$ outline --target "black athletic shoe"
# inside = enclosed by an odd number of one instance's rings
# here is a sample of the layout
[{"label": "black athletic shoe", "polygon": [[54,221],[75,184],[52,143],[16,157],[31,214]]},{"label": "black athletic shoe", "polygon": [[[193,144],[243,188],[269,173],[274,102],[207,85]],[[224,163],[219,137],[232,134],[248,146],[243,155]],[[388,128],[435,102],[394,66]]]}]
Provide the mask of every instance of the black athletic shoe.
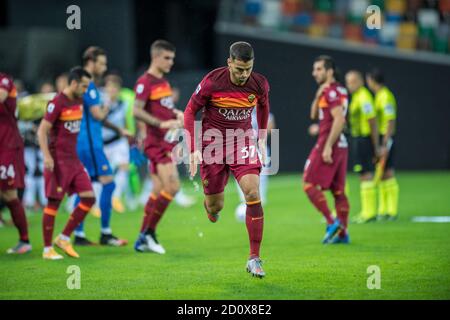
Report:
[{"label": "black athletic shoe", "polygon": [[103,234],[102,232],[100,239],[100,244],[103,245],[113,246],[117,247],[124,246],[128,244],[128,241],[124,239],[120,239],[111,234]]},{"label": "black athletic shoe", "polygon": [[89,240],[85,237],[75,236],[74,239],[74,245],[79,246],[94,246],[97,245],[93,242]]}]

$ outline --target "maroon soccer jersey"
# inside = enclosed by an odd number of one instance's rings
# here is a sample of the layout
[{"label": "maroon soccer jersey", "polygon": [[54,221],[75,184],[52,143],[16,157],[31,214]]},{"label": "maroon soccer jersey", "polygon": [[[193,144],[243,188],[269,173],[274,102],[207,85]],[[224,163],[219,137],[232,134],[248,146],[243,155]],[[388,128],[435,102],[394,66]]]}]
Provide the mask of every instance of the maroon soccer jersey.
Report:
[{"label": "maroon soccer jersey", "polygon": [[268,99],[269,85],[265,77],[253,71],[245,85],[239,86],[232,83],[230,77],[230,73],[227,67],[223,67],[214,70],[205,76],[190,99],[185,114],[185,128],[191,136],[190,150],[194,150],[194,119],[193,115],[203,108],[202,121],[202,130],[204,133],[209,129],[219,129],[225,135],[226,129],[242,129],[245,131],[252,128],[251,121],[251,116],[253,108],[258,107],[257,112],[258,128],[262,130],[267,128],[267,124],[269,112],[269,97]]},{"label": "maroon soccer jersey", "polygon": [[55,161],[71,162],[72,161],[79,161],[76,150],[77,142],[77,138],[80,128],[83,112],[83,103],[82,99],[69,99],[64,93],[60,93],[52,100],[48,104],[46,113],[44,119],[53,124],[49,137],[49,146],[50,152]]},{"label": "maroon soccer jersey", "polygon": [[[345,108],[345,112],[347,111],[348,99],[347,90],[337,82],[333,82],[323,92],[320,98],[318,103],[319,111],[319,134],[317,143],[317,147],[322,150],[331,131],[332,126],[333,122],[333,117],[331,112],[334,108],[342,106]],[[337,146],[343,148],[347,147],[347,143],[344,135],[342,133],[340,137],[333,146],[334,149]]]},{"label": "maroon soccer jersey", "polygon": [[[215,194],[223,192],[231,170],[238,182],[245,174],[260,174],[261,164],[256,151],[255,138],[252,128],[251,119],[252,110],[256,107],[258,128],[262,130],[267,129],[269,110],[269,85],[265,77],[253,71],[246,83],[242,87],[231,83],[230,73],[227,66],[214,70],[204,77],[189,101],[185,111],[185,129],[189,132],[191,139],[189,147],[192,152],[195,148],[194,133],[194,124],[195,114],[202,108],[202,144],[200,148],[203,154],[203,161],[200,168],[200,172],[205,194]],[[228,129],[243,130],[236,136],[237,142],[233,136],[229,137],[227,133]],[[215,137],[208,140],[208,131]],[[216,133],[220,133],[222,139],[218,139]],[[217,155],[216,151],[225,153]]]},{"label": "maroon soccer jersey", "polygon": [[[138,79],[134,89],[137,99],[145,102],[144,110],[148,113],[163,121],[177,118],[173,111],[174,105],[171,86],[167,80],[163,78],[157,78],[147,72]],[[170,141],[165,138],[165,137],[169,129],[162,129],[146,124],[147,131],[147,135],[145,143],[145,149],[151,146],[172,147],[175,145]]]},{"label": "maroon soccer jersey", "polygon": [[20,135],[17,124],[17,120],[15,116],[16,106],[16,102],[17,92],[15,86],[11,77],[4,73],[0,73],[0,89],[5,90],[8,94],[6,100],[2,103],[0,103],[0,150],[3,151],[16,149],[23,148],[23,141]]}]

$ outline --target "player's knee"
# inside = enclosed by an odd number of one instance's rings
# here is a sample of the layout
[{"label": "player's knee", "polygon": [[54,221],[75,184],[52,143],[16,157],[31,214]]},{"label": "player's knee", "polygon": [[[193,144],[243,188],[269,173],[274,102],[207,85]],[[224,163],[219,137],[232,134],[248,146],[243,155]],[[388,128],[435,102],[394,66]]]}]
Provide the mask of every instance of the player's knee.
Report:
[{"label": "player's knee", "polygon": [[320,191],[320,188],[317,186],[311,183],[304,183],[303,186],[303,190],[309,198],[317,194],[317,191]]},{"label": "player's knee", "polygon": [[385,171],[383,175],[383,178],[381,179],[385,180],[389,179],[393,177],[394,177],[394,171],[391,169],[389,169]]},{"label": "player's knee", "polygon": [[10,189],[12,190],[7,190],[0,193],[2,199],[6,202],[10,202],[18,198],[18,194],[16,189]]},{"label": "player's knee", "polygon": [[365,172],[360,175],[360,180],[363,181],[369,181],[373,179],[373,174],[370,172]]},{"label": "player's knee", "polygon": [[99,182],[103,185],[105,186],[111,183],[114,183],[114,178],[111,174],[111,176],[103,176],[99,177]]},{"label": "player's knee", "polygon": [[259,201],[260,200],[260,196],[259,191],[257,188],[251,188],[245,192],[245,198],[247,202]]},{"label": "player's knee", "polygon": [[49,198],[46,206],[44,209],[44,214],[50,215],[52,216],[56,216],[58,209],[60,205],[61,201],[60,199]]},{"label": "player's knee", "polygon": [[177,182],[174,182],[170,183],[163,189],[167,192],[173,196],[175,196],[179,190],[180,188],[180,184]]},{"label": "player's knee", "polygon": [[91,197],[81,197],[80,200],[79,207],[83,210],[87,212],[88,211],[93,207],[96,201],[95,195]]}]

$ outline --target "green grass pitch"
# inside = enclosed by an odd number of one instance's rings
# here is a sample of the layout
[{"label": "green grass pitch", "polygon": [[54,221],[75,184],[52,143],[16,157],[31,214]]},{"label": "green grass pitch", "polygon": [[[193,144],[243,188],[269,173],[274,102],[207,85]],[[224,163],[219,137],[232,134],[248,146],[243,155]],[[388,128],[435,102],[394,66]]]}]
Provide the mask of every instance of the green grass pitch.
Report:
[{"label": "green grass pitch", "polygon": [[[253,278],[244,270],[248,252],[248,241],[245,224],[235,221],[234,210],[239,201],[234,184],[231,179],[226,191],[225,207],[217,224],[213,224],[208,221],[202,208],[202,194],[194,192],[188,180],[183,183],[188,193],[197,195],[198,201],[194,208],[184,209],[172,204],[158,229],[159,239],[168,252],[164,255],[134,253],[133,246],[141,220],[141,211],[113,215],[113,229],[116,234],[129,240],[130,244],[123,248],[96,247],[79,248],[80,259],[65,258],[61,261],[43,261],[42,256],[41,214],[29,216],[30,232],[34,252],[24,256],[8,256],[4,251],[17,241],[15,227],[0,228],[0,299],[450,299],[450,223],[412,223],[412,216],[450,216],[450,172],[417,173],[399,172],[398,177],[400,188],[400,219],[395,222],[379,222],[362,225],[350,224],[349,229],[352,241],[350,245],[325,246],[320,243],[326,225],[302,192],[300,175],[282,175],[270,178],[269,201],[265,208],[265,225],[262,256],[267,277],[261,280]],[[68,290],[66,283],[69,276],[66,272],[69,265],[78,265],[81,271],[81,290]],[[380,266],[381,273],[381,289],[369,290],[367,286],[367,268],[372,265]],[[359,211],[358,176],[351,175],[349,179],[352,216]],[[98,240],[99,220],[89,215],[86,225],[87,234],[92,239]],[[68,217],[67,213],[59,212],[55,233],[60,232]]]}]

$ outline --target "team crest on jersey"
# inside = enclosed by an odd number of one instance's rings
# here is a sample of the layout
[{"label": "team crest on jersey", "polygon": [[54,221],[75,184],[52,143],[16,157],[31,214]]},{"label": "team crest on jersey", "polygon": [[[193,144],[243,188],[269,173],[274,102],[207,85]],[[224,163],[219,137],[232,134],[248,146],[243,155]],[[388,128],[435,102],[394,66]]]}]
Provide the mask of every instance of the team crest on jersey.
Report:
[{"label": "team crest on jersey", "polygon": [[8,84],[9,86],[9,79],[5,78],[3,79],[2,80],[2,84],[7,86]]},{"label": "team crest on jersey", "polygon": [[255,100],[256,96],[254,94],[250,94],[247,99],[249,99],[247,100],[251,103]]},{"label": "team crest on jersey", "polygon": [[203,182],[204,187],[208,187],[209,181],[206,179],[205,179],[201,182]]},{"label": "team crest on jersey", "polygon": [[59,194],[60,193],[63,191],[62,187],[58,186],[56,190]]}]

